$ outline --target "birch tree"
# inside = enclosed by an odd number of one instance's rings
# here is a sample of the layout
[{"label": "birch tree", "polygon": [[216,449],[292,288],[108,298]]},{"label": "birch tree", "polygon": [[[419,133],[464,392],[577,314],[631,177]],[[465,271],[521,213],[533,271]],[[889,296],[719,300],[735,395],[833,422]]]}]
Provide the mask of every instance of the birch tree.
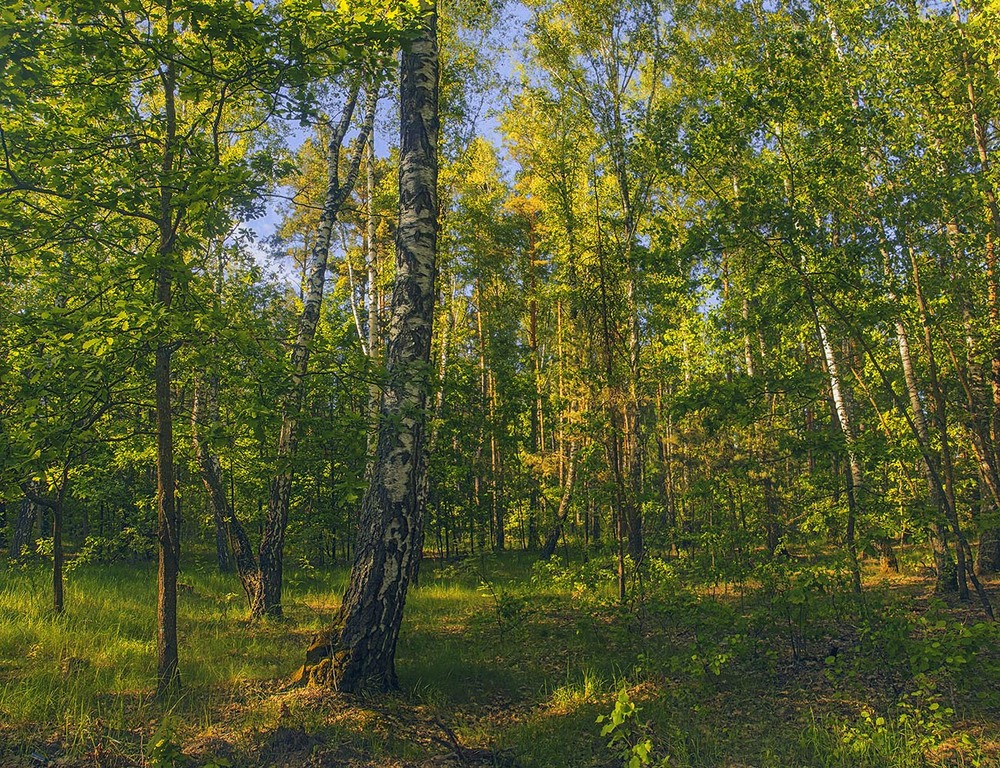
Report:
[{"label": "birch tree", "polygon": [[315,637],[296,679],[323,683],[346,693],[369,687],[385,690],[398,688],[395,653],[408,586],[422,553],[422,530],[426,498],[428,397],[433,374],[430,363],[431,335],[435,293],[435,267],[437,232],[437,193],[438,85],[437,12],[433,2],[423,0],[421,30],[401,56],[400,103],[399,222],[396,235],[396,273],[389,312],[385,358],[386,384],[382,399],[376,457],[362,507],[355,558],[342,606],[334,625]]}]

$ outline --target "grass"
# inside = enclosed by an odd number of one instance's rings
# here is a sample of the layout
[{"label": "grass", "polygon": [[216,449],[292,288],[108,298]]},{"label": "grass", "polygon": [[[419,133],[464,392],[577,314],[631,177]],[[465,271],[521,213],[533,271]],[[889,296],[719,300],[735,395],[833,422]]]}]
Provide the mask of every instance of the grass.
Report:
[{"label": "grass", "polygon": [[[283,682],[301,662],[310,635],[331,619],[345,581],[344,571],[292,570],[286,579],[285,621],[250,624],[236,578],[218,575],[209,565],[189,563],[182,576],[180,619],[182,691],[168,702],[153,699],[155,570],[151,565],[85,566],[69,574],[65,614],[56,617],[49,607],[49,577],[42,565],[0,565],[0,765],[31,765],[30,753],[64,757],[64,765],[245,765],[404,765],[418,763],[590,767],[622,765],[633,746],[649,740],[653,764],[698,767],[907,768],[921,766],[1000,766],[1000,635],[963,606],[945,606],[925,599],[930,585],[913,579],[875,585],[871,578],[865,602],[860,604],[820,572],[763,573],[758,590],[684,588],[663,563],[624,608],[616,604],[601,561],[535,567],[529,554],[517,553],[444,565],[428,560],[410,597],[397,655],[402,692],[383,699],[340,697],[324,691],[280,691]],[[622,691],[638,710],[623,721],[612,748],[596,717],[610,713]],[[178,747],[165,757],[151,747],[158,742]]]}]

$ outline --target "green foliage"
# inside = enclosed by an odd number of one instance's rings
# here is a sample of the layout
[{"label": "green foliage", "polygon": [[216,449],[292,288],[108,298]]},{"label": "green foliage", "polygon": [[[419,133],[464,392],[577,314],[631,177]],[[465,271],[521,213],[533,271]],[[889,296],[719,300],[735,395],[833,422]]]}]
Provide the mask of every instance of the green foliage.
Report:
[{"label": "green foliage", "polygon": [[78,568],[97,564],[134,563],[141,560],[151,560],[155,554],[155,542],[152,536],[144,535],[132,527],[126,527],[113,537],[88,536],[73,558],[67,563],[66,572],[70,573]]},{"label": "green foliage", "polygon": [[190,759],[183,753],[181,748],[173,739],[170,733],[162,727],[151,739],[147,752],[149,768],[184,768],[190,764]]},{"label": "green foliage", "polygon": [[[646,735],[644,723],[639,718],[640,708],[632,701],[627,689],[623,687],[618,694],[614,707],[608,715],[598,715],[596,723],[605,723],[601,729],[601,737],[608,737],[608,747],[619,755],[625,768],[640,768],[652,763],[653,740]],[[658,764],[667,765],[669,761],[665,758]]]},{"label": "green foliage", "polygon": [[532,565],[532,582],[539,588],[553,587],[560,590],[571,592],[576,598],[593,600],[605,598],[608,594],[608,586],[613,583],[615,576],[615,564],[609,557],[593,557],[583,561],[562,563],[558,555],[546,561],[538,560]]},{"label": "green foliage", "polygon": [[511,633],[521,626],[527,617],[530,603],[527,599],[513,594],[502,585],[497,585],[483,577],[479,588],[481,593],[488,595],[493,605],[497,633],[499,643],[504,643]]}]

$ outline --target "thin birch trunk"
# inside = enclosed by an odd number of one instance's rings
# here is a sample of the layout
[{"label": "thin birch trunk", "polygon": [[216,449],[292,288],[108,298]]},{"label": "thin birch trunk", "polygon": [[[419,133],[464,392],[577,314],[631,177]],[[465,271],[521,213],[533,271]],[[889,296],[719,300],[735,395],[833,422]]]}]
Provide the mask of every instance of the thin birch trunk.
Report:
[{"label": "thin birch trunk", "polygon": [[319,322],[332,235],[337,216],[355,184],[359,171],[362,154],[372,130],[377,102],[377,89],[373,82],[368,88],[366,112],[345,179],[340,176],[340,151],[350,127],[360,89],[360,82],[356,81],[352,86],[341,117],[331,136],[328,148],[328,181],[316,242],[312,250],[304,302],[290,359],[291,377],[289,391],[282,406],[282,419],[277,448],[277,474],[271,481],[267,516],[260,544],[258,558],[259,577],[257,589],[251,600],[251,615],[255,618],[266,616],[281,617],[282,611],[281,602],[284,534],[287,526],[293,476],[292,463],[298,447],[298,421],[305,398],[309,358],[313,339]]},{"label": "thin birch trunk", "polygon": [[862,491],[864,483],[863,473],[857,453],[856,441],[851,420],[843,393],[834,350],[829,340],[827,328],[817,317],[817,324],[828,375],[831,392],[839,425],[846,443],[849,468],[847,488],[848,508],[848,517],[845,538],[845,542],[849,557],[854,591],[861,594],[861,577],[855,539],[856,522],[859,516],[860,506],[858,496]]},{"label": "thin birch trunk", "polygon": [[575,463],[574,446],[571,441],[567,463],[567,471],[562,493],[554,524],[548,535],[539,555],[541,560],[546,561],[550,559],[556,549],[563,525],[568,514],[573,488],[575,476]]}]

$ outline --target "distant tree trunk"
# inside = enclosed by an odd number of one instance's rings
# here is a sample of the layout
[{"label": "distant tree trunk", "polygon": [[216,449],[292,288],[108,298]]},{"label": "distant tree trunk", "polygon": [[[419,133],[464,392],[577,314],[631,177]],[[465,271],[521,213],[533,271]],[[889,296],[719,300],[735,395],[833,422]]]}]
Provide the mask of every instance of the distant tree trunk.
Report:
[{"label": "distant tree trunk", "polygon": [[[453,304],[455,297],[454,284],[450,296],[444,305],[446,309],[444,323],[439,335],[440,355],[437,365],[437,375],[432,422],[428,439],[427,462],[435,453],[440,433],[438,428],[441,423],[445,398],[445,382],[448,365],[449,339],[454,321]],[[436,488],[428,497],[428,507],[434,509],[437,520],[439,551],[441,542],[442,526],[444,535],[444,557],[449,557],[450,543],[451,510],[448,504],[448,521],[442,521],[445,505],[442,504],[440,488]],[[413,584],[419,583],[420,567],[420,560],[415,560],[413,566]]]},{"label": "distant tree trunk", "polygon": [[25,494],[20,503],[12,534],[8,555],[11,560],[17,560],[21,558],[25,549],[34,544],[34,530],[36,519],[38,515],[38,505]]},{"label": "distant tree trunk", "polygon": [[291,353],[291,378],[289,391],[284,401],[277,450],[278,472],[271,482],[267,515],[260,543],[257,563],[259,574],[256,579],[248,579],[254,588],[250,603],[251,616],[256,619],[265,616],[280,617],[282,612],[281,602],[284,536],[287,526],[292,484],[292,461],[298,448],[298,421],[305,396],[306,378],[311,347],[319,320],[331,241],[335,221],[357,178],[363,152],[372,130],[377,102],[377,89],[373,82],[368,91],[366,113],[345,180],[340,179],[340,151],[350,127],[361,83],[356,82],[352,87],[339,122],[332,133],[328,149],[328,183],[316,242],[312,250],[304,303]]},{"label": "distant tree trunk", "polygon": [[232,518],[232,509],[224,487],[221,464],[218,458],[200,436],[202,422],[213,424],[218,424],[218,379],[212,376],[207,385],[200,379],[196,380],[194,386],[192,409],[192,428],[191,432],[194,451],[203,483],[208,492],[212,508],[215,533],[217,563],[220,573],[231,573],[233,568],[229,553],[229,537],[227,533],[227,521]]},{"label": "distant tree trunk", "polygon": [[[630,422],[632,398],[626,391],[617,372],[614,360],[616,351],[611,326],[611,307],[609,296],[608,273],[604,249],[598,179],[595,165],[593,169],[593,176],[596,231],[596,251],[599,269],[600,320],[605,381],[605,405],[609,427],[606,439],[606,451],[613,484],[611,496],[615,525],[618,561],[618,586],[619,600],[624,603],[626,588],[625,538],[629,537],[629,543],[636,556],[632,559],[637,564],[642,551],[641,519],[637,506],[638,500],[633,493],[632,456],[629,452],[636,437],[633,431],[635,424]],[[629,523],[636,523],[632,529]]]},{"label": "distant tree trunk", "polygon": [[855,540],[855,530],[859,507],[858,493],[863,487],[863,475],[859,459],[857,455],[856,442],[850,418],[842,391],[840,378],[834,351],[829,339],[826,327],[819,319],[817,314],[816,320],[825,361],[837,418],[847,446],[849,467],[847,487],[848,513],[845,541],[849,557],[854,591],[860,594],[862,587]]},{"label": "distant tree trunk", "polygon": [[967,600],[969,596],[967,576],[974,576],[967,541],[958,516],[954,488],[954,472],[951,457],[951,443],[946,412],[946,401],[939,377],[931,327],[930,315],[924,296],[916,256],[910,251],[913,285],[921,320],[928,372],[928,380],[933,408],[932,414],[940,443],[940,474],[939,487],[949,523],[957,541],[956,552],[957,566],[956,573],[959,595],[962,600]]},{"label": "distant tree trunk", "polygon": [[495,533],[494,546],[495,551],[504,551],[506,544],[506,514],[503,481],[503,466],[498,439],[496,433],[495,411],[496,387],[495,379],[491,372],[490,377],[490,404],[491,424],[490,447],[491,483],[491,495]]},{"label": "distant tree trunk", "polygon": [[64,612],[64,582],[63,575],[65,555],[63,545],[63,519],[65,492],[67,483],[67,472],[64,471],[61,485],[55,502],[52,506],[53,562],[52,578],[53,582],[53,606],[56,614]]},{"label": "distant tree trunk", "polygon": [[[528,342],[531,358],[531,379],[533,395],[530,417],[530,441],[531,451],[539,458],[545,450],[544,411],[541,362],[538,338],[538,308],[536,266],[536,245],[535,221],[533,216],[528,231],[528,247],[526,251],[526,269],[528,300]],[[538,520],[541,512],[541,477],[533,476],[531,480],[528,503],[528,515],[527,548],[536,549],[539,544]]]},{"label": "distant tree trunk", "polygon": [[[624,408],[623,420],[624,432],[623,447],[625,455],[624,461],[627,479],[626,504],[626,521],[629,554],[636,565],[641,561],[645,550],[643,530],[642,499],[643,472],[642,451],[642,423],[636,382],[634,378],[629,383],[628,400]],[[629,376],[639,375],[635,373]]]},{"label": "distant tree trunk", "polygon": [[430,347],[433,316],[437,227],[438,64],[436,34],[436,9],[430,0],[424,0],[425,19],[421,30],[401,56],[400,121],[399,223],[396,239],[396,280],[393,289],[386,358],[387,384],[382,403],[377,456],[364,501],[353,568],[337,623],[314,639],[296,679],[328,684],[339,691],[354,692],[368,687],[385,690],[398,688],[395,651],[409,581],[420,550],[426,487],[426,408],[430,382]]},{"label": "distant tree trunk", "polygon": [[923,467],[934,517],[929,526],[931,548],[935,564],[936,579],[935,592],[955,592],[958,588],[956,565],[948,549],[942,499],[943,495],[942,490],[939,486],[939,462],[934,462],[932,457],[930,435],[919,394],[919,389],[912,361],[906,329],[901,319],[896,319],[897,342],[904,374],[904,378],[913,416],[913,421],[918,440],[922,443]]},{"label": "distant tree trunk", "polygon": [[979,574],[992,574],[1000,571],[1000,529],[993,527],[988,527],[981,533],[977,554],[976,569]]},{"label": "distant tree trunk", "polygon": [[64,577],[63,521],[64,503],[68,485],[69,467],[70,462],[68,456],[64,461],[59,485],[54,496],[45,496],[38,493],[38,483],[22,483],[22,488],[25,494],[36,507],[44,507],[51,511],[51,528],[53,539],[53,564],[52,573],[53,595],[53,607],[56,614],[64,612]]},{"label": "distant tree trunk", "polygon": [[554,524],[548,535],[539,555],[541,560],[549,560],[555,551],[562,529],[563,524],[567,516],[571,499],[575,475],[575,464],[574,447],[572,443],[570,445],[566,476],[562,495]]},{"label": "distant tree trunk", "polygon": [[764,500],[764,507],[766,515],[765,528],[767,554],[771,557],[777,556],[781,543],[782,528],[780,518],[778,499],[774,491],[772,477],[766,477],[762,480]]}]

